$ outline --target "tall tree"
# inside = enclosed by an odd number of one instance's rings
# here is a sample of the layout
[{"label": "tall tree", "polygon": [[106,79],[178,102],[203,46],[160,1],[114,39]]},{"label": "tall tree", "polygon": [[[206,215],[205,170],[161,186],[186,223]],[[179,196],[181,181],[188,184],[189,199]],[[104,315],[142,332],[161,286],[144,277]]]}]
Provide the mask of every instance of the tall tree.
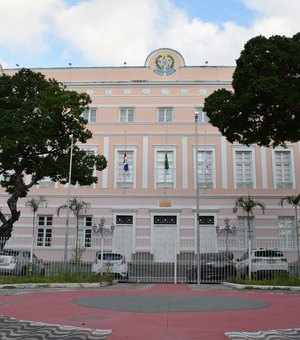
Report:
[{"label": "tall tree", "polygon": [[296,242],[297,250],[298,260],[300,260],[299,238],[298,225],[298,207],[300,207],[300,194],[299,194],[295,196],[287,196],[283,197],[280,201],[281,206],[283,206],[284,203],[286,203],[293,206],[295,211],[295,226]]},{"label": "tall tree", "polygon": [[300,32],[291,38],[283,36],[273,36],[268,39],[262,36],[258,36],[248,41],[237,60],[232,83],[233,91],[222,89],[217,90],[207,97],[205,101],[204,110],[209,118],[212,125],[216,126],[229,142],[236,142],[247,145],[256,144],[263,146],[274,146],[283,145],[287,142],[299,142],[300,136]]},{"label": "tall tree", "polygon": [[0,227],[0,237],[10,237],[15,222],[19,219],[20,213],[17,208],[18,199],[26,196],[31,187],[47,176],[53,181],[63,184],[68,183],[70,151],[70,135],[72,135],[74,143],[73,152],[73,166],[71,184],[89,185],[97,182],[97,178],[94,174],[94,169],[101,171],[108,165],[104,155],[90,155],[76,145],[75,142],[86,143],[92,136],[91,131],[86,128],[87,121],[82,117],[82,113],[92,101],[86,93],[67,90],[65,86],[54,79],[46,79],[43,74],[27,69],[22,69],[11,76],[4,73],[0,78],[0,185],[10,195],[7,201],[11,216],[7,217],[0,211],[0,219],[2,223]]}]

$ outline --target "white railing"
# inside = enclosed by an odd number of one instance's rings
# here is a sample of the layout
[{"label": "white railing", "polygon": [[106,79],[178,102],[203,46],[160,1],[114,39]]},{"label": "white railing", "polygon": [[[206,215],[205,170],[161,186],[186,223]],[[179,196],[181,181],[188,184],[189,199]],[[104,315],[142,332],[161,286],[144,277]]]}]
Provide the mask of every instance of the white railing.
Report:
[{"label": "white railing", "polygon": [[[195,243],[193,239],[189,237],[182,237],[177,244],[170,244],[162,245],[159,249],[151,247],[151,239],[148,237],[143,238],[139,237],[136,241],[135,248],[135,252],[130,253],[127,248],[126,254],[132,254],[127,256],[128,270],[128,280],[132,282],[197,282],[197,257],[195,253]],[[64,238],[51,237],[51,246],[38,247],[34,241],[33,248],[33,253],[44,262],[46,276],[60,275],[66,270],[72,273],[80,273],[86,275],[92,275],[91,268],[96,256],[96,252],[101,250],[101,241],[99,237],[94,237],[88,242],[91,246],[86,248],[78,247],[77,251],[83,251],[80,259],[76,264],[75,257],[76,251],[74,238],[70,238],[68,243],[67,262],[64,262]],[[224,263],[220,267],[213,266],[214,259],[210,252],[204,252],[204,247],[200,248],[200,255],[199,260],[202,268],[200,272],[201,282],[220,282],[231,276],[235,276],[235,271],[236,265],[244,253],[248,251],[246,242],[241,242],[237,237],[233,237],[227,240],[223,237],[219,237],[216,252],[221,253],[223,257],[231,253],[233,257],[225,261],[217,260]],[[298,258],[299,253],[295,247],[285,248],[281,244],[279,239],[254,240],[255,248],[280,249],[286,257],[290,275],[300,276],[300,262]],[[28,237],[12,237],[5,243],[5,249],[21,249],[31,251],[32,243],[32,238]],[[113,241],[111,237],[106,237],[103,242],[104,252],[113,252]],[[161,254],[154,254],[150,249],[157,249]],[[167,255],[168,261],[162,261],[164,255]],[[0,256],[0,275],[2,265]],[[82,239],[78,244],[84,244]],[[122,253],[122,250],[118,250],[117,253]]]}]

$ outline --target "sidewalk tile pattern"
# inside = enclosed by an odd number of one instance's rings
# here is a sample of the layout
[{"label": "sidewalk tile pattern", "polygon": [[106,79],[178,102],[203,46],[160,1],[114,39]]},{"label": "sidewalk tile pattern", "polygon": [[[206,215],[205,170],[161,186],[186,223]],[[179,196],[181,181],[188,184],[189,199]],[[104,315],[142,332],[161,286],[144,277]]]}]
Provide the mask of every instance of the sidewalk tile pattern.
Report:
[{"label": "sidewalk tile pattern", "polygon": [[4,316],[0,316],[0,340],[13,340],[11,339],[19,340],[33,340],[31,339],[40,340],[49,339],[53,340],[57,339],[72,340],[104,340],[108,338],[112,331],[110,330],[102,330],[85,328],[81,328],[70,326],[58,325],[35,322],[22,320],[18,320],[14,318]]},{"label": "sidewalk tile pattern", "polygon": [[300,340],[300,328],[296,329],[288,329],[276,330],[272,330],[253,332],[230,332],[224,334],[231,340],[264,340],[288,340],[286,339],[293,340]]}]

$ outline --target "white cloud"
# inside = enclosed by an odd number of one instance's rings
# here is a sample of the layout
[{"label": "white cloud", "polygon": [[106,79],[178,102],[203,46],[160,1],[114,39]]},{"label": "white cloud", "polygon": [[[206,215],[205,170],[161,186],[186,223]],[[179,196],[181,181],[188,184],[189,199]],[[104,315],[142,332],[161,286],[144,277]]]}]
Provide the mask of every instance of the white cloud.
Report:
[{"label": "white cloud", "polygon": [[149,43],[154,39],[156,19],[159,15],[158,7],[156,5],[157,1],[149,0],[133,0],[125,2],[121,0],[105,1],[91,0],[82,3],[67,10],[58,15],[56,19],[56,35],[63,39],[74,48],[81,51],[85,58],[92,63],[104,65],[120,64],[126,61],[134,63],[145,57],[145,52],[148,48]]},{"label": "white cloud", "polygon": [[221,25],[193,18],[181,9],[175,6],[172,0],[112,0],[108,1],[96,0],[79,1],[68,7],[66,0],[11,0],[1,1],[0,6],[1,19],[0,24],[0,61],[4,59],[1,49],[24,55],[33,56],[41,55],[46,57],[50,54],[59,54],[62,61],[72,62],[78,54],[82,56],[88,65],[94,66],[121,65],[126,61],[128,65],[142,65],[150,52],[155,49],[162,47],[168,47],[178,50],[184,57],[187,65],[200,65],[207,61],[211,65],[234,65],[246,41],[255,36],[261,34],[267,36],[277,34],[291,36],[300,31],[300,22],[298,18],[300,11],[300,0],[243,0],[245,6],[255,13],[255,18],[253,22],[244,27],[233,22],[226,22]]},{"label": "white cloud", "polygon": [[51,19],[52,13],[59,11],[63,4],[62,0],[46,0],[48,1],[30,0],[23,1],[17,0],[12,0],[8,1],[2,1],[0,5],[1,20],[0,21],[0,45],[10,51],[31,54],[42,53],[49,50],[49,46],[45,38],[45,35],[51,33]]}]

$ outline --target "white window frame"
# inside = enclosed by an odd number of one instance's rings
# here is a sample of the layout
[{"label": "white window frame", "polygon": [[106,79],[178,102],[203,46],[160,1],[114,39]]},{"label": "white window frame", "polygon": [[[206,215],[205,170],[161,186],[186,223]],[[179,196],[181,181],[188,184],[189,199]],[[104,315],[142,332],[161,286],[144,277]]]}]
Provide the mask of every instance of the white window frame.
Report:
[{"label": "white window frame", "polygon": [[295,217],[293,216],[278,216],[278,224],[279,236],[280,248],[283,249],[297,249],[297,241],[296,236],[297,228],[295,228]]},{"label": "white window frame", "polygon": [[[89,215],[85,215],[87,216],[79,216],[78,223],[78,246],[86,248],[90,248],[92,245],[92,234],[93,216]],[[87,233],[90,233],[90,237],[88,237]]]},{"label": "white window frame", "polygon": [[[80,149],[85,151],[91,154],[97,155],[97,148],[96,146],[92,146],[86,145],[84,146],[79,146]],[[76,186],[78,188],[96,188],[96,183],[94,183],[90,185],[79,185],[79,183],[77,183]],[[97,172],[96,167],[94,167],[93,174],[93,176],[97,176]]]},{"label": "white window frame", "polygon": [[[198,155],[203,154],[205,159],[205,154],[205,153],[210,154],[211,154],[212,161],[208,164],[207,162],[205,166],[205,160],[202,162],[198,162],[198,172],[199,188],[206,188],[211,189],[216,188],[216,184],[215,163],[215,146],[204,146],[200,145],[202,146],[198,146]],[[196,147],[194,146],[193,156],[194,172],[194,188],[196,188],[197,183],[196,168],[197,164],[196,163]],[[206,183],[208,183],[206,179],[206,173],[209,177],[209,175],[206,171],[211,171],[211,180],[208,186]],[[203,175],[202,177],[201,174],[202,171]],[[197,159],[199,160],[199,156]],[[203,180],[202,179],[203,176]]]},{"label": "white window frame", "polygon": [[[53,216],[51,215],[38,215],[37,224],[37,247],[50,247],[52,246],[53,232]],[[47,232],[48,234],[50,230],[51,237],[47,237]],[[42,237],[40,237],[41,232],[42,230]],[[43,223],[39,223],[42,221],[43,219]]]},{"label": "white window frame", "polygon": [[200,106],[195,108],[195,114],[199,115],[198,116],[198,124],[209,124],[209,119],[206,113],[206,112],[203,111],[203,107]]},{"label": "white window frame", "polygon": [[84,119],[85,118],[88,122],[89,123],[95,123],[97,120],[97,108],[96,108],[92,107],[94,108],[89,108],[83,111],[82,115]]},{"label": "white window frame", "polygon": [[[115,163],[114,180],[114,188],[118,188],[131,189],[136,188],[136,173],[137,169],[136,152],[136,146],[121,146],[115,148],[114,165]],[[126,173],[123,169],[123,164],[124,154],[126,150],[129,170]],[[132,157],[128,158],[128,156],[131,152]],[[118,179],[123,177],[123,181]],[[127,179],[131,179],[128,182]],[[128,176],[128,178],[125,177]]]},{"label": "white window frame", "polygon": [[[248,227],[248,220],[247,216],[238,216],[238,236],[239,248],[242,249],[248,249],[249,236]],[[253,248],[255,247],[256,233],[255,223],[254,217],[250,217],[250,222],[251,242],[251,247]]]},{"label": "white window frame", "polygon": [[[171,107],[167,107],[168,106],[164,107],[158,107],[157,110],[157,122],[162,123],[166,123],[173,122],[173,108]],[[171,117],[168,116],[170,115]]]},{"label": "white window frame", "polygon": [[[155,146],[154,149],[154,188],[157,189],[176,189],[176,148],[171,146],[159,146]],[[159,163],[158,165],[159,159],[158,153],[164,154],[162,155],[165,156],[165,152],[167,152],[169,164],[169,168],[168,172],[165,173],[166,179],[164,182],[158,182],[158,177],[159,179],[158,172],[163,169]],[[171,159],[170,154],[171,152],[173,155],[173,160]]]},{"label": "white window frame", "polygon": [[[281,189],[290,188],[295,189],[295,181],[294,162],[293,147],[291,146],[286,147],[288,148],[276,148],[272,150],[272,158],[273,178],[273,187],[276,189]],[[277,178],[277,170],[276,153],[279,153],[277,152],[284,153],[289,153],[290,157],[289,168],[290,166],[290,181],[285,181],[279,182]],[[284,166],[284,162],[282,162],[282,166]],[[282,178],[284,175],[284,173],[282,173]]]},{"label": "white window frame", "polygon": [[135,114],[134,109],[133,107],[121,107],[119,110],[119,121],[123,123],[130,123],[134,122],[135,118]]},{"label": "white window frame", "polygon": [[[255,151],[254,147],[245,147],[243,148],[239,146],[235,147],[233,147],[233,159],[234,189],[256,189],[256,173],[255,168],[256,170],[255,159]],[[244,162],[238,162],[237,157],[237,152],[250,152],[251,162],[250,161],[251,171],[251,181],[246,181],[240,182],[244,184],[242,185],[238,185],[239,181],[238,180],[238,172],[237,168],[238,164],[242,164]],[[245,172],[243,169],[243,176],[245,176]],[[244,163],[245,167],[247,165],[245,161]]]}]

